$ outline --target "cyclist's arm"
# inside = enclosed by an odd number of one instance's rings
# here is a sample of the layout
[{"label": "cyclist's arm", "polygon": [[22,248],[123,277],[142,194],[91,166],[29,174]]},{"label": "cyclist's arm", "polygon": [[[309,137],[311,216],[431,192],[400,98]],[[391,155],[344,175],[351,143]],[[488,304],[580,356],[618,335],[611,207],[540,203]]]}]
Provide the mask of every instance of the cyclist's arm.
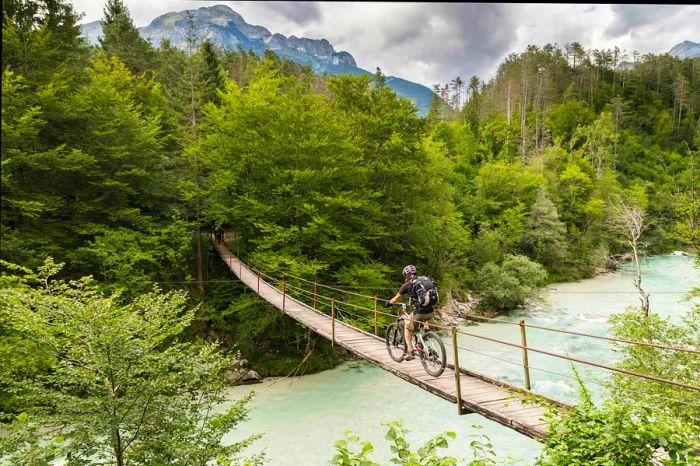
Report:
[{"label": "cyclist's arm", "polygon": [[389,300],[389,303],[394,304],[399,300],[400,300],[401,296],[402,296],[401,293],[397,293],[394,297]]},{"label": "cyclist's arm", "polygon": [[405,282],[398,291],[396,295],[388,301],[392,304],[394,304],[400,300],[401,296],[407,293],[410,289],[410,282]]}]

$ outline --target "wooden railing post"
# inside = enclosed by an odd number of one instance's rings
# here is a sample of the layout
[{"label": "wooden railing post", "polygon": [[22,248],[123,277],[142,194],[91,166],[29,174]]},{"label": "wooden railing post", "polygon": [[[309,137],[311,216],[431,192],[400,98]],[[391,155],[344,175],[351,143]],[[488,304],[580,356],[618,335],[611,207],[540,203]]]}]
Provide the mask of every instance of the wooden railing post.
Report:
[{"label": "wooden railing post", "polygon": [[285,312],[286,294],[286,281],[285,274],[283,271],[282,276],[282,291],[283,295],[282,310],[283,314]]},{"label": "wooden railing post", "polygon": [[525,321],[521,319],[520,324],[520,329],[522,349],[523,359],[524,375],[525,387],[528,391],[531,389],[530,380],[529,367],[527,345],[525,325]]},{"label": "wooden railing post", "polygon": [[317,308],[317,282],[314,282],[314,303],[313,307],[315,311]]},{"label": "wooden railing post", "polygon": [[242,280],[242,260],[239,255],[239,276]]},{"label": "wooden railing post", "polygon": [[260,292],[260,271],[259,266],[258,264],[257,275],[257,293],[259,296]]},{"label": "wooden railing post", "polygon": [[452,338],[454,369],[455,377],[456,397],[458,409],[458,415],[465,414],[462,406],[460,374],[458,354],[457,337],[456,327],[451,327]]},{"label": "wooden railing post", "polygon": [[374,325],[375,335],[378,335],[378,307],[377,303],[378,299],[375,295],[374,300]]},{"label": "wooden railing post", "polygon": [[332,345],[334,348],[335,340],[335,298],[332,298],[331,303],[331,309],[332,329]]}]

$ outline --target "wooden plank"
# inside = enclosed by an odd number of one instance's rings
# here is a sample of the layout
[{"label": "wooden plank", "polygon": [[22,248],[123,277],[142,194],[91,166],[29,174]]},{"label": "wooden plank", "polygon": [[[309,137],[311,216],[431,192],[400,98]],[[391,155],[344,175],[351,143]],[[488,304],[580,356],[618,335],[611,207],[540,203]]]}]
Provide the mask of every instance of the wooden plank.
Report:
[{"label": "wooden plank", "polygon": [[505,394],[494,391],[496,392],[464,396],[463,394],[463,398],[468,399],[473,402],[479,404],[482,402],[501,400],[507,400],[508,396]]},{"label": "wooden plank", "polygon": [[496,401],[492,404],[488,403],[484,403],[484,406],[489,407],[493,405],[494,406],[501,406],[505,404],[510,404],[511,406],[515,406],[519,408],[525,408],[533,405],[528,404],[528,405],[522,404],[526,401],[525,400],[524,398],[512,398],[512,399],[505,403],[497,401]]},{"label": "wooden plank", "polygon": [[509,406],[511,407],[500,408],[496,407],[494,410],[500,413],[505,414],[512,418],[519,419],[523,419],[535,416],[540,417],[545,413],[541,407],[526,407],[520,408]]}]

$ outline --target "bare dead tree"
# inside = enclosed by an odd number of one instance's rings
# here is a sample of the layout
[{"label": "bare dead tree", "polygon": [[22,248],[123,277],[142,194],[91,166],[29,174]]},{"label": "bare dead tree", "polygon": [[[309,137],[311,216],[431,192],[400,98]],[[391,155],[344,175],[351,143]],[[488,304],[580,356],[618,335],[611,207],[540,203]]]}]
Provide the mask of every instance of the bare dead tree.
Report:
[{"label": "bare dead tree", "polygon": [[625,236],[626,241],[631,248],[636,270],[636,275],[633,280],[635,288],[639,291],[641,306],[644,313],[645,317],[649,317],[649,293],[645,292],[641,285],[642,281],[640,258],[644,245],[640,240],[641,235],[649,226],[645,217],[645,212],[643,208],[621,198],[621,196],[610,200],[610,204],[615,214],[609,221],[614,230]]}]

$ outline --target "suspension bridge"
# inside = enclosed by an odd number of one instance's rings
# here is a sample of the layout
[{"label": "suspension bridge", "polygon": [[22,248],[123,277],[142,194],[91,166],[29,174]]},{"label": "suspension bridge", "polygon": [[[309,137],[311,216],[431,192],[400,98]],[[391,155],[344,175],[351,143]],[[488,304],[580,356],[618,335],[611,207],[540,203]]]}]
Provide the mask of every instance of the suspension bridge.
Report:
[{"label": "suspension bridge", "polygon": [[[397,318],[393,315],[378,311],[378,298],[311,282],[294,276],[314,290],[292,285],[289,280],[290,275],[283,273],[281,278],[272,277],[246,263],[230,251],[224,242],[211,237],[212,243],[230,270],[238,279],[261,297],[284,313],[318,334],[363,359],[437,396],[456,404],[458,414],[477,413],[539,441],[546,439],[548,419],[544,414],[551,409],[569,409],[570,404],[531,391],[528,354],[534,352],[629,375],[700,391],[700,387],[567,356],[527,346],[526,327],[530,327],[630,344],[637,344],[664,349],[700,353],[696,349],[678,348],[657,344],[616,339],[527,324],[507,322],[520,327],[521,342],[514,343],[472,333],[456,328],[431,323],[431,328],[440,332],[449,351],[447,368],[439,378],[427,374],[418,359],[398,363],[390,358],[384,339],[380,335],[380,316]],[[517,386],[459,366],[460,348],[456,334],[462,334],[521,349],[524,387]],[[372,308],[329,297],[319,293],[320,287],[354,297],[372,300]],[[364,319],[375,332],[364,330],[344,321],[363,317],[348,311],[349,307],[366,314]]]}]

